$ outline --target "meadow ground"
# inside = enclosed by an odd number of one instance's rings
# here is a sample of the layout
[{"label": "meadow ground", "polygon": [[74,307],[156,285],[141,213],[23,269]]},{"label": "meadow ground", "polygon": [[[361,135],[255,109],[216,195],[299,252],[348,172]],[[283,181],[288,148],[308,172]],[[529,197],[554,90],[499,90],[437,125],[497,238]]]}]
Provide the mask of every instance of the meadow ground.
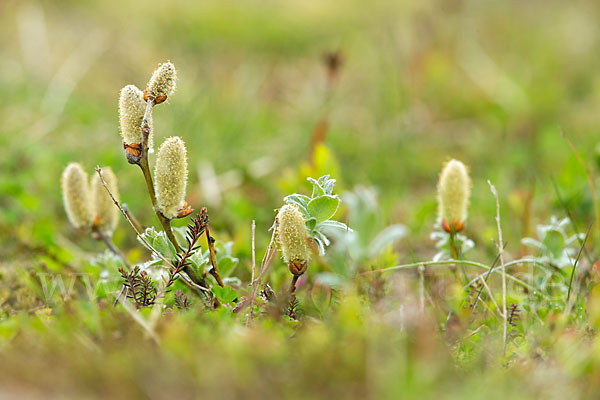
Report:
[{"label": "meadow ground", "polygon": [[[0,0],[0,254],[0,398],[149,398],[213,396],[223,398],[596,398],[600,392],[600,299],[597,263],[600,228],[595,189],[600,162],[598,139],[600,95],[600,3],[589,1],[372,1],[342,0],[334,2],[304,1],[52,1]],[[171,60],[178,69],[177,92],[153,111],[155,148],[168,136],[181,136],[187,145],[189,174],[186,199],[193,208],[207,207],[227,288],[222,289],[208,276],[218,308],[178,281],[159,306],[137,308],[131,301],[112,307],[122,283],[118,260],[88,233],[69,225],[62,201],[60,177],[67,164],[79,161],[90,176],[97,165],[110,166],[118,177],[120,197],[142,225],[159,227],[138,167],[127,164],[119,131],[118,101],[120,88],[131,83],[143,88],[158,64]],[[256,261],[259,265],[268,247],[274,218],[286,194],[312,194],[308,178],[331,174],[342,203],[334,218],[354,228],[355,234],[327,233],[332,242],[323,257],[313,248],[311,263],[299,282],[294,305],[285,301],[291,274],[278,253],[263,278],[281,302],[258,298],[253,321],[246,327],[248,308],[234,314],[235,306],[252,295],[252,220],[255,224]],[[436,186],[443,163],[454,157],[468,165],[472,189],[460,263],[434,263],[452,257],[445,234],[438,234],[440,249],[430,235],[438,230]],[[131,264],[142,264],[152,256],[122,218],[112,238]],[[509,267],[505,297],[499,270],[467,285],[488,267],[502,265],[497,244],[496,201],[487,180],[498,189],[505,263],[526,259]],[[175,306],[176,289],[186,293],[190,306]],[[190,217],[173,222],[184,231]]]}]

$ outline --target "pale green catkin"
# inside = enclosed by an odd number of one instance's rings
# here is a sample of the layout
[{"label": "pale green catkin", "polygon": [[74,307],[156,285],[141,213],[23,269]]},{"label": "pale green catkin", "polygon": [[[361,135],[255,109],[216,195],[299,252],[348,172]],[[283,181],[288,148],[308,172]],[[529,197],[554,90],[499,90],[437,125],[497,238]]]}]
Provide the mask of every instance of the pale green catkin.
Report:
[{"label": "pale green catkin", "polygon": [[86,228],[91,225],[93,216],[93,205],[88,184],[88,177],[79,163],[71,163],[65,169],[62,175],[61,183],[62,189],[64,206],[69,220],[74,227],[79,228]]},{"label": "pale green catkin", "polygon": [[452,158],[444,167],[440,175],[438,186],[438,208],[440,223],[445,223],[457,230],[462,229],[467,217],[467,210],[470,196],[471,184],[467,169],[463,163]]},{"label": "pale green catkin", "polygon": [[154,99],[158,102],[165,99],[173,94],[176,88],[177,74],[174,65],[170,62],[166,62],[159,66],[159,68],[154,72],[147,85],[147,93],[148,97]]},{"label": "pale green catkin", "polygon": [[[119,210],[115,205],[110,195],[104,186],[98,174],[94,174],[91,181],[91,191],[95,213],[94,221],[93,222],[95,227],[110,237],[113,233],[117,225],[119,218]],[[107,186],[117,201],[119,201],[118,181],[116,176],[113,172],[110,167],[102,167],[102,174]]]},{"label": "pale green catkin", "polygon": [[278,238],[281,248],[283,257],[285,262],[300,265],[308,262],[310,257],[310,249],[308,243],[308,232],[302,214],[295,205],[285,205],[280,208],[277,218],[278,220]]},{"label": "pale green catkin", "polygon": [[155,188],[158,210],[166,217],[171,219],[178,216],[178,210],[183,206],[185,197],[187,178],[187,158],[185,144],[179,137],[172,137],[165,140],[160,147],[158,153],[155,168]]},{"label": "pale green catkin", "polygon": [[[119,103],[120,127],[121,134],[125,143],[129,145],[138,144],[142,144],[142,132],[141,128],[146,107],[146,103],[143,92],[134,85],[128,85],[121,89]],[[148,146],[151,150],[153,146],[153,136],[151,128],[148,140]],[[149,124],[152,126],[152,120],[150,116]]]}]

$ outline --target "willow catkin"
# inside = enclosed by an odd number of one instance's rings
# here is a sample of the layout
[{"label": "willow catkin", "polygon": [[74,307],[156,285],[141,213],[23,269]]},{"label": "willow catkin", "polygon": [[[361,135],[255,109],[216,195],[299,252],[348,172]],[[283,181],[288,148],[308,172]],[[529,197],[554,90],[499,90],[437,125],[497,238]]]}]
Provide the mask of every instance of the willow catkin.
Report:
[{"label": "willow catkin", "polygon": [[166,100],[168,96],[171,96],[174,92],[176,88],[177,74],[175,67],[171,62],[166,62],[159,66],[154,72],[148,83],[145,95],[146,98],[154,99],[155,103],[158,104]]},{"label": "willow catkin", "polygon": [[439,219],[442,226],[446,231],[461,231],[466,221],[471,185],[467,169],[463,163],[452,158],[444,167],[440,175],[438,186],[438,209]]},{"label": "willow catkin", "polygon": [[[119,210],[115,205],[110,195],[104,186],[98,174],[94,174],[91,181],[91,193],[94,206],[95,214],[92,225],[110,237],[113,233],[117,225],[119,217]],[[102,169],[102,175],[107,186],[117,201],[119,201],[118,179],[109,166]]]},{"label": "willow catkin", "polygon": [[91,225],[93,216],[93,204],[91,200],[90,192],[88,184],[88,177],[82,167],[79,163],[71,163],[65,169],[62,174],[61,183],[64,206],[69,220],[74,227],[79,228],[86,228]]},{"label": "willow catkin", "polygon": [[178,210],[183,206],[185,197],[187,180],[187,158],[185,144],[179,137],[172,137],[165,140],[161,145],[158,152],[155,168],[155,188],[157,204],[159,211],[166,217],[170,219],[174,218],[178,216]]},{"label": "willow catkin", "polygon": [[[144,93],[134,85],[127,85],[120,91],[119,105],[120,131],[124,141],[128,145],[140,145],[142,142],[142,129],[141,129],[146,107],[146,102],[144,99]],[[153,135],[151,128],[147,146],[151,149],[153,148]],[[149,122],[150,128],[152,125],[152,120],[150,116]]]},{"label": "willow catkin", "polygon": [[308,233],[303,216],[299,209],[294,205],[285,205],[279,209],[277,217],[278,223],[277,234],[281,249],[284,261],[290,266],[290,271],[296,275],[302,274],[305,270],[310,257],[310,249],[308,243]]}]

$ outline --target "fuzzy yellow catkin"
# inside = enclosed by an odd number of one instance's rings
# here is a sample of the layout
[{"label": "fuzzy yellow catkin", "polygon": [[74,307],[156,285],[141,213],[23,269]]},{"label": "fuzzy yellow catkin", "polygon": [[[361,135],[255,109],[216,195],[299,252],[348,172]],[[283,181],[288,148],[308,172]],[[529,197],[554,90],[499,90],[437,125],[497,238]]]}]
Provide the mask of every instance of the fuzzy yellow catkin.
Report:
[{"label": "fuzzy yellow catkin", "polygon": [[90,192],[88,184],[88,177],[79,163],[71,163],[65,169],[62,175],[61,182],[64,206],[69,220],[74,227],[79,228],[86,228],[91,225],[93,216],[93,204],[91,200]]},{"label": "fuzzy yellow catkin", "polygon": [[279,211],[277,216],[278,224],[278,240],[280,244],[284,261],[289,264],[291,263],[299,266],[308,262],[310,257],[310,249],[308,243],[308,232],[302,214],[295,205],[284,205]]},{"label": "fuzzy yellow catkin", "polygon": [[[130,145],[142,143],[142,132],[141,128],[146,107],[146,103],[143,92],[134,85],[127,85],[120,91],[119,105],[120,127],[121,134],[125,143]],[[151,128],[147,146],[151,149],[153,148],[153,135]],[[150,116],[149,125],[152,126],[152,120]]]},{"label": "fuzzy yellow catkin", "polygon": [[178,216],[178,210],[183,206],[185,197],[187,178],[187,158],[185,144],[179,137],[172,137],[165,140],[161,145],[158,152],[155,168],[155,188],[157,204],[159,211],[166,217],[171,219]]},{"label": "fuzzy yellow catkin", "polygon": [[440,175],[438,186],[438,203],[439,221],[446,230],[453,231],[460,231],[464,226],[467,216],[467,210],[470,196],[471,184],[466,166],[460,161],[453,159],[446,163]]},{"label": "fuzzy yellow catkin", "polygon": [[[94,174],[91,181],[91,193],[94,206],[95,214],[92,225],[110,237],[113,233],[117,225],[119,217],[119,210],[115,205],[110,195],[104,186],[98,174]],[[113,172],[110,167],[102,167],[102,175],[107,186],[117,201],[119,201],[118,181],[116,176]]]},{"label": "fuzzy yellow catkin", "polygon": [[157,104],[160,103],[173,94],[176,88],[177,73],[174,65],[170,62],[166,62],[161,65],[154,72],[148,83],[146,92],[148,97],[155,100]]}]

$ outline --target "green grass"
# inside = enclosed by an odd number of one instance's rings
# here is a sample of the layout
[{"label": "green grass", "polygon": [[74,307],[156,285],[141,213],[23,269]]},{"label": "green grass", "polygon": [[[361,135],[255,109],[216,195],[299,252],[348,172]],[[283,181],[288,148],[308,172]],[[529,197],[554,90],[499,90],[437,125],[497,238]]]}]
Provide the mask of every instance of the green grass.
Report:
[{"label": "green grass", "polygon": [[[7,0],[0,4],[0,235],[0,395],[69,398],[95,397],[350,398],[593,398],[597,394],[600,354],[596,334],[600,321],[596,262],[600,227],[594,226],[570,285],[574,255],[565,268],[552,268],[564,245],[557,235],[540,238],[536,226],[570,215],[581,234],[596,218],[587,175],[561,134],[563,130],[581,154],[595,184],[600,165],[597,147],[600,55],[596,18],[600,6],[594,3],[453,1],[397,2],[214,1],[46,2]],[[256,255],[259,263],[271,238],[270,227],[284,196],[295,192],[311,194],[307,177],[332,174],[344,202],[335,216],[358,232],[354,243],[338,236],[323,258],[315,254],[298,294],[298,321],[271,310],[259,315],[251,328],[245,328],[246,313],[232,314],[233,301],[212,311],[178,282],[193,303],[187,312],[171,308],[154,320],[150,308],[134,312],[111,305],[121,285],[114,260],[99,260],[103,245],[67,224],[58,179],[69,161],[81,162],[90,175],[96,165],[110,165],[119,178],[121,198],[144,224],[158,226],[137,167],[126,164],[118,131],[117,94],[125,84],[144,85],[157,64],[169,59],[178,67],[178,92],[154,111],[156,148],[165,137],[177,135],[185,140],[189,155],[188,201],[196,209],[207,206],[217,244],[233,241],[231,256],[240,260],[232,275],[241,281],[235,295],[248,296],[252,262],[251,223],[256,220]],[[537,289],[527,291],[509,279],[507,303],[520,306],[503,356],[501,324],[490,314],[497,311],[484,290],[474,313],[467,307],[474,299],[446,266],[427,267],[421,276],[417,263],[431,261],[438,250],[430,236],[436,220],[435,185],[444,160],[458,158],[470,167],[473,189],[465,235],[476,243],[465,259],[490,268],[496,257],[495,200],[486,181],[490,179],[499,191],[506,260],[548,257],[539,265],[516,265],[507,272]],[[151,257],[122,220],[113,239],[133,264]],[[289,285],[289,271],[278,254],[265,279],[278,294]],[[329,90],[322,56],[338,50],[344,59],[337,79]],[[375,250],[377,233],[396,223],[407,227],[405,237]],[[316,124],[326,119],[329,130],[311,165],[310,144]],[[378,203],[353,209],[364,187],[374,187]],[[497,301],[501,301],[500,274],[492,274],[487,281]],[[414,267],[374,275],[360,272],[415,263]],[[520,244],[524,236],[543,240],[543,251]],[[212,171],[223,190],[216,198],[207,183]],[[140,320],[157,321],[150,335]],[[470,279],[484,271],[466,266]],[[570,224],[563,229],[567,237],[575,233]]]}]

